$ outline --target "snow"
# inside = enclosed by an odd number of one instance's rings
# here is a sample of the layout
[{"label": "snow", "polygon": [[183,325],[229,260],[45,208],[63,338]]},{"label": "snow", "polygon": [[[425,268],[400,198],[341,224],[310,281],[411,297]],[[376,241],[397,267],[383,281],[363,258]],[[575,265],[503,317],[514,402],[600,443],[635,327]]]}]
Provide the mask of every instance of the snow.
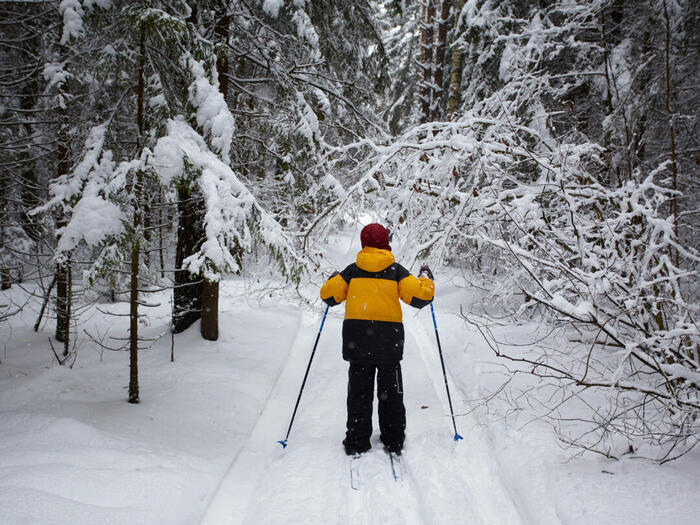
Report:
[{"label": "snow", "polygon": [[279,14],[280,9],[284,6],[284,0],[263,0],[263,11],[268,15],[274,18],[276,18]]},{"label": "snow", "polygon": [[317,116],[311,107],[306,101],[302,93],[298,92],[296,94],[298,103],[297,112],[299,119],[296,131],[311,143],[321,141],[322,137]]},{"label": "snow", "polygon": [[506,82],[510,81],[513,76],[513,72],[516,47],[513,43],[507,42],[503,50],[499,67],[499,77],[502,81]]},{"label": "snow", "polygon": [[238,247],[248,251],[252,248],[254,229],[258,231],[263,242],[270,248],[289,258],[293,258],[295,254],[280,225],[265,211],[227,163],[209,149],[204,138],[181,117],[167,121],[167,135],[158,140],[149,163],[157,172],[164,186],[168,186],[179,177],[185,178],[192,175],[186,169],[186,162],[193,173],[197,173],[197,182],[204,198],[206,209],[204,220],[206,238],[199,251],[184,261],[184,266],[196,275],[203,274],[208,280],[219,281],[222,272],[238,272],[239,266],[231,249]]},{"label": "snow", "polygon": [[112,4],[112,0],[83,0],[83,3],[86,8],[94,8],[95,6],[99,7],[103,9],[108,9]]},{"label": "snow", "polygon": [[44,65],[43,76],[47,82],[46,91],[50,90],[54,86],[60,89],[68,78],[72,75],[64,69],[66,63],[64,62],[54,63],[48,62]]},{"label": "snow", "polygon": [[335,194],[339,198],[344,198],[347,194],[339,180],[331,174],[327,173],[322,179],[319,184],[320,186],[329,190]]},{"label": "snow", "polygon": [[[144,309],[143,337],[163,337],[140,354],[141,404],[127,404],[128,352],[103,352],[80,334],[74,369],[57,366],[47,342],[53,329],[49,322],[36,334],[32,329],[37,307],[33,302],[20,315],[0,324],[0,340],[6,350],[0,357],[0,513],[3,525],[124,524],[356,524],[404,525],[408,524],[623,525],[695,524],[699,510],[700,454],[696,451],[663,466],[632,459],[614,461],[592,454],[576,458],[562,448],[548,426],[525,411],[506,417],[496,399],[483,406],[474,402],[506,381],[522,380],[505,372],[476,330],[458,316],[488,297],[467,286],[461,274],[446,268],[437,278],[435,309],[461,441],[455,443],[430,312],[404,307],[406,346],[403,373],[408,426],[402,482],[395,482],[375,431],[372,451],[360,459],[360,491],[350,490],[348,462],[342,450],[347,368],[340,355],[342,307],[331,309],[321,336],[286,450],[275,442],[283,439],[318,330],[322,308],[316,297],[321,278],[299,290],[315,307],[302,308],[277,296],[254,302],[250,283],[238,278],[221,281],[220,340],[202,341],[197,324],[175,338],[175,362],[170,363],[169,296],[163,292],[147,297],[159,307]],[[324,275],[352,260],[359,247],[356,232],[351,242],[346,235],[331,235],[324,247]],[[106,316],[92,307],[79,314],[87,331],[121,338],[127,334],[127,318]],[[505,343],[533,339],[536,325],[499,326],[494,334]],[[16,287],[0,293],[0,303],[22,303],[27,293]],[[101,304],[99,309],[120,314],[128,313],[128,303]]]},{"label": "snow", "polygon": [[197,253],[186,258],[182,265],[194,275],[201,275],[211,281],[219,281],[223,273],[234,273],[240,270],[236,255],[239,249],[248,252],[252,250],[256,235],[277,259],[286,275],[291,273],[298,257],[279,224],[263,208],[230,166],[230,148],[235,125],[233,117],[219,88],[215,68],[210,79],[203,65],[185,53],[182,60],[195,78],[188,90],[190,102],[194,108],[194,122],[181,115],[166,121],[167,134],[158,139],[148,163],[155,169],[163,185],[167,187],[174,183],[195,184],[203,197],[205,208],[204,221],[205,239]]},{"label": "snow", "polygon": [[[7,322],[0,326],[1,342],[11,339],[0,365],[0,412],[3,422],[0,432],[0,513],[2,525],[101,524],[197,524],[205,503],[235,451],[239,450],[254,423],[286,355],[299,322],[299,310],[286,306],[253,307],[237,299],[244,290],[241,281],[222,285],[222,318],[244,319],[243,323],[222,322],[218,343],[201,343],[198,326],[176,338],[175,363],[170,362],[170,338],[166,330],[169,308],[168,297],[149,297],[163,306],[145,310],[152,328],[142,328],[144,338],[167,334],[153,349],[140,352],[141,404],[126,404],[128,352],[101,352],[83,336],[78,340],[78,357],[74,369],[55,366],[46,338],[49,328],[36,335],[30,328],[36,313],[32,312],[10,331]],[[115,329],[122,319],[103,315],[93,309],[86,329],[120,337],[126,334],[125,326]],[[128,311],[128,303],[101,305],[100,309],[122,314]],[[269,320],[274,319],[275,330],[269,330]]]},{"label": "snow", "polygon": [[89,246],[97,245],[109,236],[117,235],[123,231],[122,212],[118,206],[106,200],[97,193],[98,189],[94,183],[88,183],[82,197],[74,207],[72,217],[68,225],[56,231],[60,237],[57,247],[57,253],[67,253],[74,249],[82,241]]},{"label": "snow", "polygon": [[222,160],[228,163],[232,138],[235,127],[234,119],[222,94],[219,89],[216,69],[212,68],[213,79],[209,79],[202,64],[190,57],[188,61],[189,68],[195,79],[188,89],[190,100],[196,109],[196,123],[204,131],[204,136],[209,138],[211,144]]},{"label": "snow", "polygon": [[72,199],[79,196],[85,183],[93,171],[99,169],[100,163],[100,156],[102,155],[106,132],[108,127],[106,123],[92,128],[84,146],[84,152],[81,160],[67,176],[62,176],[49,186],[50,200],[36,211],[32,212],[44,211],[59,203],[67,203]]},{"label": "snow", "polygon": [[578,319],[582,319],[587,320],[595,317],[595,313],[592,305],[588,302],[584,301],[574,305],[561,295],[555,293],[549,301],[549,302],[553,307],[559,311]]},{"label": "snow", "polygon": [[83,0],[83,6],[79,0],[61,0],[58,6],[58,10],[63,19],[63,30],[60,43],[63,45],[69,42],[71,38],[77,38],[83,35],[83,19],[85,12],[83,8],[93,10],[96,6],[105,10],[111,6],[113,0]]},{"label": "snow", "polygon": [[185,159],[192,165],[192,169],[200,174],[197,180],[206,202],[206,211],[204,220],[206,239],[198,253],[190,257],[185,263],[194,275],[204,271],[207,278],[215,281],[219,280],[218,271],[226,271],[237,272],[239,267],[229,248],[233,246],[234,238],[243,249],[250,248],[250,235],[245,225],[254,203],[254,198],[232,171],[230,167],[209,149],[203,138],[183,119],[170,119],[167,124],[167,135],[159,139],[154,149],[154,156],[150,161],[157,171],[164,185],[170,185],[175,178],[188,176],[185,169]]},{"label": "snow", "polygon": [[109,237],[117,235],[123,231],[124,214],[117,204],[109,200],[109,194],[119,192],[123,187],[126,174],[130,169],[140,164],[140,159],[130,162],[122,162],[115,168],[111,150],[103,151],[107,123],[92,128],[85,144],[82,159],[71,172],[56,179],[49,187],[50,199],[44,204],[30,211],[31,216],[59,205],[70,219],[66,225],[56,230],[58,238],[54,259],[58,260],[84,242],[87,246],[96,246]]},{"label": "snow", "polygon": [[303,9],[297,9],[292,16],[292,20],[297,27],[297,33],[300,38],[311,46],[311,58],[316,61],[321,60],[322,56],[319,47],[319,37],[309,16]]},{"label": "snow", "polygon": [[72,38],[77,38],[83,34],[83,22],[82,18],[84,14],[82,7],[79,0],[62,0],[58,7],[59,13],[63,19],[63,31],[60,43],[65,44]]},{"label": "snow", "polygon": [[163,107],[167,107],[167,102],[164,95],[161,93],[149,99],[149,106],[154,108]]}]

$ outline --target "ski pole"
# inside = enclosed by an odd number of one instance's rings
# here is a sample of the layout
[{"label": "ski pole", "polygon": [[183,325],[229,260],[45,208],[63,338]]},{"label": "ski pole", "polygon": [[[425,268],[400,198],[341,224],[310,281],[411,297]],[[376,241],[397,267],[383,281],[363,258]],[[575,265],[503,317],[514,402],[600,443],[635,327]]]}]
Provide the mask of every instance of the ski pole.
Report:
[{"label": "ski pole", "polygon": [[454,441],[462,440],[463,438],[458,432],[457,430],[453,408],[450,393],[446,372],[446,370],[443,356],[441,346],[433,305],[432,301],[430,304],[431,311],[435,332],[439,354],[441,363],[450,410],[454,429],[455,433],[454,437]]},{"label": "ski pole", "polygon": [[330,306],[328,304],[325,310],[317,336],[313,348],[309,361],[296,402],[286,435],[284,440],[276,441],[286,449],[288,439],[290,434],[293,423],[299,404],[303,391],[309,372],[314,355],[318,344],[325,321]]}]

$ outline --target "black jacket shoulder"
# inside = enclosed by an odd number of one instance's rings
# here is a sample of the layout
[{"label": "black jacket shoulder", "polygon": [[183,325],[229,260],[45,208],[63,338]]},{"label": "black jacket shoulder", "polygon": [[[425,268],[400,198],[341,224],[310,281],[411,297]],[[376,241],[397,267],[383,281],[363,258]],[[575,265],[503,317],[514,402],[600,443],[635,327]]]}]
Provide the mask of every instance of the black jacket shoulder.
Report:
[{"label": "black jacket shoulder", "polygon": [[369,272],[358,267],[356,263],[352,263],[340,273],[341,276],[348,284],[352,278],[376,278],[396,281],[400,281],[411,274],[404,267],[397,263],[393,263],[386,268],[378,272]]}]

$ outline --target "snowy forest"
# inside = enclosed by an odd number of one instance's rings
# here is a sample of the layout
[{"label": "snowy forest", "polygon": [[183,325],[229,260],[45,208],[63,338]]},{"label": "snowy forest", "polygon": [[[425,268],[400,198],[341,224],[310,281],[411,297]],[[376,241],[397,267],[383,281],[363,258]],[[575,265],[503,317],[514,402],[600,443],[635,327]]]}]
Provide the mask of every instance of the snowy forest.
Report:
[{"label": "snowy forest", "polygon": [[[700,484],[700,226],[700,3],[689,0],[28,0],[0,2],[0,335],[0,412],[7,423],[0,435],[0,523],[479,523],[548,524],[694,522]],[[342,456],[346,370],[339,353],[341,308],[331,309],[288,449],[272,449],[284,435],[324,309],[317,292],[328,276],[355,260],[361,226],[376,221],[390,229],[395,258],[414,274],[426,263],[435,273],[437,322],[406,308],[407,350],[426,362],[405,365],[408,426],[402,480],[382,479],[382,461],[372,455],[363,467],[362,490],[348,491]],[[448,369],[441,372],[434,340],[439,328]],[[455,417],[466,442],[451,442],[452,400]],[[446,489],[443,475],[468,484]],[[449,376],[453,400],[443,397]],[[302,483],[309,494],[291,494]]]}]

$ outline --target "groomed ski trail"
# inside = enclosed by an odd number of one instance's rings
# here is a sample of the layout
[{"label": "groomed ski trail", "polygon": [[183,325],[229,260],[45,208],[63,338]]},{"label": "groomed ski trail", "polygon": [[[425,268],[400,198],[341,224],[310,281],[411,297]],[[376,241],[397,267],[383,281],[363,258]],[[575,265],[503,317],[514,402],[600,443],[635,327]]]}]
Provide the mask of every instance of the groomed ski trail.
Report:
[{"label": "groomed ski trail", "polygon": [[[534,525],[511,499],[511,492],[502,479],[486,431],[471,418],[460,418],[457,425],[465,441],[454,443],[444,385],[429,314],[405,315],[406,341],[403,371],[407,426],[407,440],[402,462],[402,480],[393,480],[389,458],[381,448],[375,411],[372,447],[360,460],[360,490],[351,490],[349,465],[340,443],[344,437],[347,366],[340,356],[342,309],[329,312],[286,450],[275,441],[283,439],[321,319],[307,316],[302,320],[287,360],[252,432],[219,485],[201,521],[201,525],[281,525],[285,524],[388,525],[432,525],[468,523],[472,525]],[[463,394],[454,386],[455,410],[462,407]]]},{"label": "groomed ski trail", "polygon": [[[286,386],[292,383],[297,375],[300,382],[305,364],[300,364],[300,360],[307,362],[315,334],[310,324],[314,320],[305,314],[301,319],[286,361],[266,401],[256,424],[219,483],[207,506],[200,522],[201,525],[223,525],[240,523],[241,510],[246,510],[252,497],[257,477],[261,470],[270,460],[269,450],[275,441],[284,437],[281,432],[277,438],[272,439],[279,431],[278,421],[283,417],[284,400],[278,398],[288,393]],[[304,352],[306,345],[306,360],[304,361]],[[274,445],[281,449],[279,444]]]},{"label": "groomed ski trail", "polygon": [[[406,322],[407,345],[412,343],[420,361],[415,367],[420,369],[439,401],[436,405],[438,423],[433,422],[430,431],[420,434],[418,443],[410,448],[417,457],[413,463],[422,465],[420,475],[409,472],[425,505],[445,509],[440,519],[426,522],[431,524],[454,523],[514,525],[538,525],[528,519],[511,498],[509,487],[499,470],[497,460],[484,429],[473,417],[456,417],[457,428],[463,440],[455,442],[448,402],[432,321],[428,315],[414,323]],[[443,347],[455,413],[459,414],[466,396],[449,375],[449,359],[457,354]],[[453,503],[458,499],[465,499],[465,504],[461,509]],[[430,483],[435,479],[443,479],[441,484]],[[430,451],[441,450],[442,454],[435,454]]]}]

